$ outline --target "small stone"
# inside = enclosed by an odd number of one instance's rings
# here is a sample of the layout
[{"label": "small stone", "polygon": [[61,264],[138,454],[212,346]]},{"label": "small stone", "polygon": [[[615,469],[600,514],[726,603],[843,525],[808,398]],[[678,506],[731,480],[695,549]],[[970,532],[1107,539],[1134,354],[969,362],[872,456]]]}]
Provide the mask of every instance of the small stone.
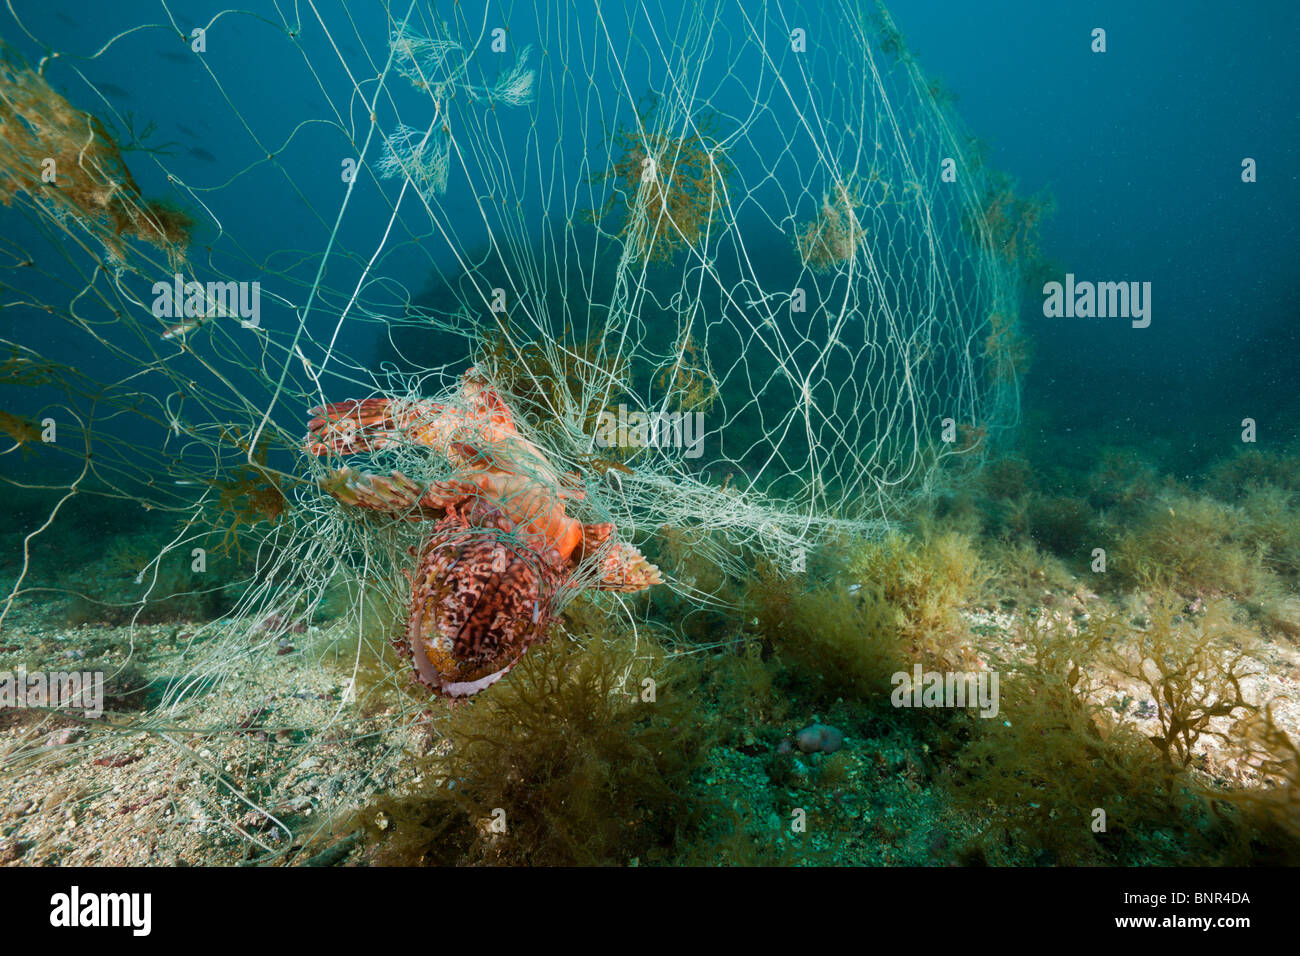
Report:
[{"label": "small stone", "polygon": [[795,737],[795,743],[804,754],[817,752],[829,754],[837,751],[843,746],[843,733],[836,728],[830,726],[815,723],[798,732]]},{"label": "small stone", "polygon": [[78,740],[82,735],[80,729],[73,727],[68,727],[49,735],[45,742],[45,746],[49,747],[66,746]]}]

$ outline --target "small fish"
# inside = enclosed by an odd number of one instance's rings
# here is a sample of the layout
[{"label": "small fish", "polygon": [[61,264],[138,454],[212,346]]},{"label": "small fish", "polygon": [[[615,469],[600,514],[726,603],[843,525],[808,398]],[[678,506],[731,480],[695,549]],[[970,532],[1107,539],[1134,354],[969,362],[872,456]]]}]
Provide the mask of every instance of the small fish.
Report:
[{"label": "small fish", "polygon": [[196,139],[200,136],[189,127],[183,124],[177,123],[177,129],[186,135]]},{"label": "small fish", "polygon": [[200,147],[192,147],[187,150],[190,155],[199,160],[207,162],[217,162],[216,157],[214,155]]},{"label": "small fish", "polygon": [[99,82],[94,84],[99,91],[116,99],[131,99],[131,94],[123,88],[110,82]]},{"label": "small fish", "polygon": [[194,54],[183,54],[171,51],[160,51],[157,55],[163,58],[174,62],[190,64],[194,62]]},{"label": "small fish", "polygon": [[196,318],[189,318],[170,326],[164,330],[160,336],[161,341],[166,341],[174,339],[183,339],[190,332],[198,328],[202,323],[202,319]]}]

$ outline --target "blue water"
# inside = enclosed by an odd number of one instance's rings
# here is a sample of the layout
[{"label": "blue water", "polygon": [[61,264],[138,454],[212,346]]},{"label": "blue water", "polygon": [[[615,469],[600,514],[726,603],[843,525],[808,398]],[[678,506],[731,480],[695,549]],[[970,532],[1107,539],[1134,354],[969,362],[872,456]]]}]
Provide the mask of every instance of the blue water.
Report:
[{"label": "blue water", "polygon": [[[1232,446],[1244,417],[1254,417],[1269,441],[1295,437],[1297,404],[1294,375],[1297,341],[1300,184],[1293,161],[1300,144],[1293,46],[1300,31],[1300,5],[1280,0],[1225,7],[1207,2],[1045,4],[1032,0],[957,5],[945,0],[900,0],[889,7],[922,68],[952,89],[967,127],[990,145],[990,164],[1014,176],[1023,194],[1049,190],[1057,208],[1042,230],[1042,249],[1060,278],[1152,282],[1152,325],[1137,331],[1120,319],[1045,319],[1031,294],[1022,317],[1036,353],[1025,394],[1027,445],[1074,434],[1086,445],[1159,439],[1187,468]],[[284,35],[275,5],[252,3],[270,22],[226,14],[211,24],[206,62],[220,87],[180,43],[156,28],[128,34],[99,57],[72,62],[116,107],[159,122],[155,140],[178,143],[168,163],[204,196],[229,199],[232,180],[241,202],[214,204],[224,230],[223,265],[275,269],[309,283],[317,261],[294,262],[293,249],[318,253],[330,239],[335,208],[318,200],[338,191],[338,133],[313,120],[340,118]],[[197,2],[118,2],[101,7],[19,0],[18,20],[40,43],[6,20],[6,41],[33,62],[49,47],[88,57],[107,37],[138,24],[206,24],[221,6]],[[350,66],[372,59],[381,68],[390,20],[379,2],[320,7]],[[372,249],[389,210],[362,177],[335,239],[340,249]],[[387,250],[380,268],[418,294],[434,265],[428,244],[408,232]],[[324,45],[307,6],[302,42],[321,85],[335,94],[349,84],[335,53]],[[132,162],[145,195],[167,195],[168,186],[159,167]],[[493,15],[512,21],[512,42],[522,46],[537,26],[531,8],[513,17],[493,6]],[[331,261],[327,286],[350,291],[363,263]],[[360,353],[374,348],[374,329],[346,327],[340,343]],[[23,330],[33,346],[58,350],[56,327]],[[309,327],[315,339],[328,335],[340,303],[333,301]],[[480,4],[433,7],[470,24],[482,17]],[[84,83],[64,84],[79,106],[95,107]],[[27,224],[6,216],[5,229],[27,246]],[[1245,156],[1258,162],[1258,182],[1240,181]],[[1091,52],[1091,30],[1106,29],[1107,52]],[[304,218],[298,192],[313,198],[320,219]],[[364,132],[365,105],[354,101],[349,120]],[[393,96],[417,103],[419,95],[394,83]],[[791,23],[805,14],[798,4],[788,6]],[[197,242],[219,242],[206,225]],[[617,34],[620,11],[606,11]],[[237,104],[242,124],[224,101]]]},{"label": "blue water", "polygon": [[[1035,364],[1027,382],[1026,406],[1051,412],[1051,428],[1093,431],[1095,439],[1137,441],[1158,436],[1195,458],[1198,443],[1219,453],[1238,438],[1242,417],[1264,421],[1271,440],[1295,439],[1298,426],[1295,382],[1300,311],[1300,179],[1292,159],[1300,146],[1300,108],[1294,63],[1300,4],[1256,1],[1227,7],[1209,2],[1040,3],[1022,0],[971,5],[921,0],[891,5],[896,21],[927,70],[943,78],[959,95],[958,111],[973,131],[991,144],[991,163],[1014,174],[1028,193],[1047,187],[1056,199],[1056,212],[1043,229],[1044,254],[1080,279],[1152,281],[1153,316],[1149,329],[1135,330],[1122,320],[1046,318],[1028,309],[1021,315],[1036,344]],[[1090,52],[1091,30],[1106,29],[1107,53]],[[1258,182],[1241,182],[1242,158],[1257,160]]]}]

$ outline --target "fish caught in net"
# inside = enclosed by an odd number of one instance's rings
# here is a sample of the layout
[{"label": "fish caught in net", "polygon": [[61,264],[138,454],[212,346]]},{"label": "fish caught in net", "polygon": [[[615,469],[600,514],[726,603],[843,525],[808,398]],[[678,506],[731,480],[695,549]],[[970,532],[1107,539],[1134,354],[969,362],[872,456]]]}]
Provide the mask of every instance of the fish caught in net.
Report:
[{"label": "fish caught in net", "polygon": [[[203,728],[276,736],[256,708],[224,715],[213,704],[223,688],[285,696],[284,648],[310,642],[346,679],[316,692],[328,711],[302,748],[345,732],[377,741],[372,788],[428,728],[434,696],[486,693],[530,647],[553,636],[566,605],[580,598],[616,607],[634,627],[673,629],[657,607],[724,608],[718,589],[675,566],[664,535],[688,535],[693,559],[736,574],[761,559],[783,566],[835,536],[882,534],[910,500],[973,464],[1018,417],[1017,242],[1032,239],[942,91],[923,74],[883,7],[867,3],[598,5],[581,14],[542,0],[534,8],[379,2],[274,6],[196,18],[164,2],[154,17],[103,33],[50,24],[18,4],[4,17],[0,91],[0,415],[2,480],[13,499],[0,626],[16,626],[38,604],[68,600],[130,630],[171,618],[200,622],[172,631],[173,671],[127,728],[155,731],[213,775],[208,800],[231,831],[269,853],[277,846],[245,816],[267,800],[227,782],[191,735]],[[383,711],[348,717],[364,659],[384,661],[390,683],[417,689]],[[138,523],[144,550],[103,553],[88,501]],[[143,61],[156,64],[146,90],[124,90]]]}]

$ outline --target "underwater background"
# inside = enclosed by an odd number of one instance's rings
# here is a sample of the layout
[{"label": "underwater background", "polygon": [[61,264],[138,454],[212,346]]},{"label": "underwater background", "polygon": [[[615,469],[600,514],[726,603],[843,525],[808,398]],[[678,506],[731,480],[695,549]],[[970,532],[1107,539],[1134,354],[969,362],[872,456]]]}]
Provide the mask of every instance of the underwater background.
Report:
[{"label": "underwater background", "polygon": [[[1286,865],[1300,860],[1300,409],[1296,394],[1300,179],[1287,162],[1300,145],[1292,55],[1300,14],[1292,3],[989,3],[610,5],[339,2],[303,10],[135,0],[103,6],[16,2],[1,20],[0,196],[0,677],[0,861],[12,865]],[[546,506],[587,528],[554,593],[494,620],[487,634],[516,649],[489,687],[453,703],[413,678],[409,618],[443,593],[407,576],[435,553],[446,510],[408,500],[368,503],[358,473],[407,474],[423,489],[464,473],[541,481]],[[470,451],[405,434],[388,447],[338,437],[330,404],[365,399],[468,410]],[[172,277],[260,283],[260,315],[158,316],[153,283]],[[1150,283],[1149,320],[1044,315],[1045,283]],[[703,417],[702,455],[592,437],[618,407]],[[102,673],[103,714],[18,690],[17,673]],[[494,446],[465,374],[482,371],[518,426]],[[533,565],[520,504],[492,483],[483,496],[513,519],[512,552]],[[357,435],[402,431],[358,417]],[[41,181],[47,153],[70,175]]]}]

